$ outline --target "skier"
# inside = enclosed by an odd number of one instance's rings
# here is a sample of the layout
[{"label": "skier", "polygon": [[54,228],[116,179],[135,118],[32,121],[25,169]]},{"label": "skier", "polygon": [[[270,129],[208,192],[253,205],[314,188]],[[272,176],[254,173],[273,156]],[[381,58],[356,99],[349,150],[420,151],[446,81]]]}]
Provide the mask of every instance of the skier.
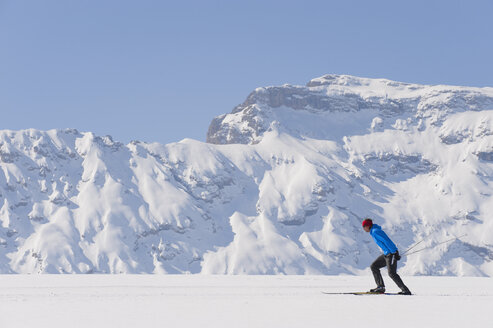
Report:
[{"label": "skier", "polygon": [[377,287],[369,291],[373,293],[385,293],[385,285],[382,276],[379,269],[387,266],[388,274],[401,290],[398,294],[405,295],[411,295],[410,290],[405,285],[396,271],[397,269],[397,261],[401,259],[397,248],[395,245],[379,225],[373,223],[371,219],[367,218],[362,222],[363,229],[371,235],[379,247],[383,250],[384,254],[380,256],[370,265]]}]

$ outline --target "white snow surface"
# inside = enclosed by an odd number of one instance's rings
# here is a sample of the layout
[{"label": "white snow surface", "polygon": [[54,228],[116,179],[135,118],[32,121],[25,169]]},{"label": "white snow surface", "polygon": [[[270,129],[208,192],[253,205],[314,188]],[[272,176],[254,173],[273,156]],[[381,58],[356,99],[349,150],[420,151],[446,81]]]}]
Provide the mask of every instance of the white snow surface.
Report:
[{"label": "white snow surface", "polygon": [[[217,140],[247,140],[246,144],[213,144],[187,139],[171,144],[132,142],[127,145],[91,133],[72,130],[39,130],[0,131],[0,273],[193,273],[216,274],[368,274],[367,267],[381,251],[361,228],[361,221],[368,216],[381,225],[402,252],[419,242],[414,249],[423,251],[403,257],[398,272],[410,275],[493,276],[493,88],[426,86],[344,76],[327,76],[311,81],[307,87],[278,86],[271,106],[261,100],[273,88],[257,88],[246,105],[216,120]],[[289,94],[287,102],[275,107],[283,92]]]},{"label": "white snow surface", "polygon": [[[21,328],[28,327],[121,327],[209,327],[213,328],[230,327],[268,327],[272,328],[325,327],[373,327],[390,328],[441,327],[454,328],[491,326],[491,317],[489,313],[493,304],[493,278],[475,277],[402,277],[416,295],[410,296],[368,295],[326,295],[321,292],[365,291],[373,285],[372,278],[356,276],[248,276],[244,275],[228,276],[190,275],[0,275],[0,326]],[[389,291],[397,291],[391,281],[387,287]]]}]

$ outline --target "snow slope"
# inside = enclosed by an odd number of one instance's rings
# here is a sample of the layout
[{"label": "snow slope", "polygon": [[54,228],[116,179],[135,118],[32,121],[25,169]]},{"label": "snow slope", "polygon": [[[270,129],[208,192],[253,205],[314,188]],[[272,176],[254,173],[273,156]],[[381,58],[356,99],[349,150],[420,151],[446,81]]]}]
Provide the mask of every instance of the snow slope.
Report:
[{"label": "snow slope", "polygon": [[490,309],[493,302],[493,285],[490,278],[468,277],[402,277],[414,292],[413,296],[355,295],[324,295],[321,291],[338,292],[342,291],[367,290],[373,283],[370,277],[346,276],[228,276],[186,275],[1,275],[0,280],[0,326],[5,327],[95,327],[163,327],[163,325],[175,327],[269,327],[273,328],[324,327],[379,327],[386,328],[443,327],[454,328],[491,326]]},{"label": "snow slope", "polygon": [[[345,76],[328,75],[311,81],[307,85],[258,88],[233,112],[212,120],[207,144],[189,139],[166,145],[134,142],[124,145],[107,138],[72,130],[30,131],[0,131],[0,273],[158,273],[255,274],[366,274],[369,265],[380,252],[359,224],[367,215],[380,223],[402,251],[418,242],[423,251],[403,258],[399,271],[407,275],[493,276],[493,178],[493,88],[475,88],[444,86],[426,86]],[[443,244],[438,243],[458,236],[462,238]]]}]

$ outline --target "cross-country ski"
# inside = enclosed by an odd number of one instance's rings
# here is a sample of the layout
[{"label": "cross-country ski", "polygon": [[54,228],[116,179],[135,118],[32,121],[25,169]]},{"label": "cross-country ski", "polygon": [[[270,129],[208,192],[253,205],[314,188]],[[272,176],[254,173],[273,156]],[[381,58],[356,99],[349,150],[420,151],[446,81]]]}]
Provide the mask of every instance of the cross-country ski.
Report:
[{"label": "cross-country ski", "polygon": [[332,295],[402,295],[404,294],[385,292],[374,292],[369,291],[365,292],[322,292],[323,294]]}]

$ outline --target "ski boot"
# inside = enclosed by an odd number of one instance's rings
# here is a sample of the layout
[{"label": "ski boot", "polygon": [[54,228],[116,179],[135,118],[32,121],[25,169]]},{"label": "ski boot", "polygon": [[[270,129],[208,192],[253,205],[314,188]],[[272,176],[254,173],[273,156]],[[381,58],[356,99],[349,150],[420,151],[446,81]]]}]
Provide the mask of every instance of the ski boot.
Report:
[{"label": "ski boot", "polygon": [[381,294],[385,293],[385,287],[379,287],[381,286],[374,288],[369,291],[370,293],[374,293]]}]

